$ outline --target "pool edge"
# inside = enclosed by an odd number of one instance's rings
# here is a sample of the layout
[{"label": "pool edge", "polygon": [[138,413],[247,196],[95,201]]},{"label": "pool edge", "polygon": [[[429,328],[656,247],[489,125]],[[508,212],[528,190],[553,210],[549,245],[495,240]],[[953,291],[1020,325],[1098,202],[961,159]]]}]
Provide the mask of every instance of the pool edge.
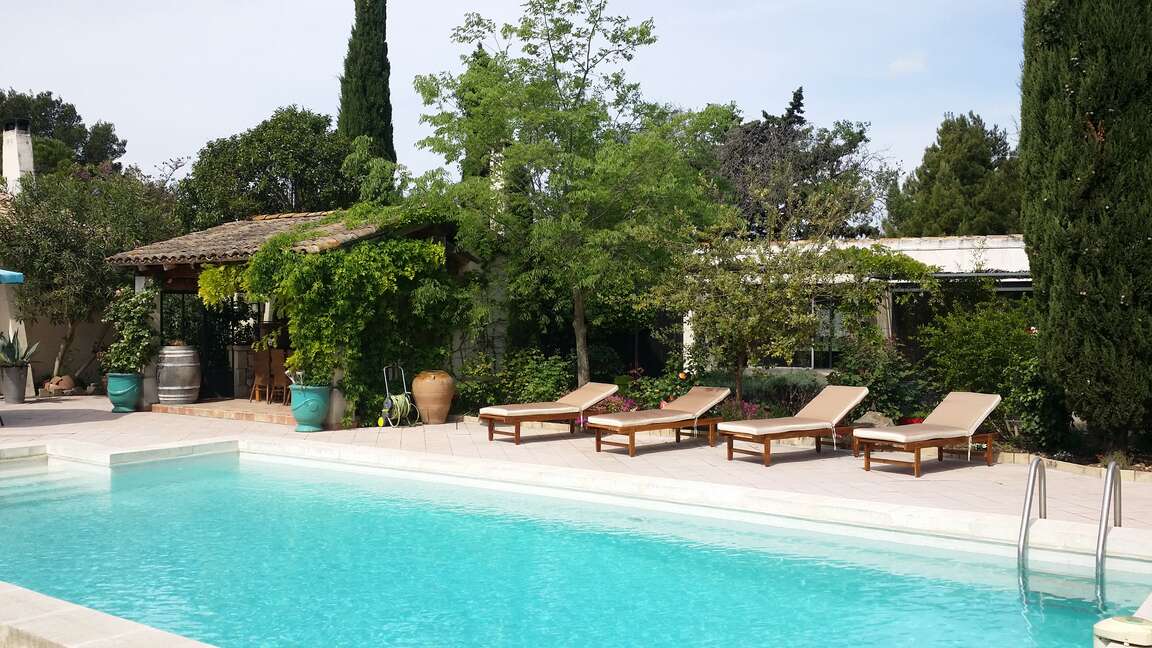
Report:
[{"label": "pool edge", "polygon": [[53,597],[0,580],[0,646],[7,648],[68,648],[82,646],[86,648],[108,648],[127,645],[148,646],[164,646],[168,648],[214,648],[208,644]]}]

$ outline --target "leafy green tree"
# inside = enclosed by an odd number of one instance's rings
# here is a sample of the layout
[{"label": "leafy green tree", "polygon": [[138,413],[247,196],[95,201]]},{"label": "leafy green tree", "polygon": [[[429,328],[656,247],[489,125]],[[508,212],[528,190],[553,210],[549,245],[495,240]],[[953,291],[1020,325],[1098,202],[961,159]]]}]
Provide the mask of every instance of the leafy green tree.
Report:
[{"label": "leafy green tree", "polygon": [[888,235],[899,236],[980,235],[1018,233],[1021,189],[1017,157],[1003,129],[987,125],[979,115],[971,112],[966,115],[947,114],[938,129],[936,141],[925,150],[923,161],[901,185],[893,181],[887,200],[888,216],[883,227]]},{"label": "leafy green tree", "polygon": [[54,362],[53,375],[63,374],[78,323],[90,321],[103,310],[117,287],[125,281],[123,275],[104,261],[110,255],[179,233],[178,221],[174,217],[174,201],[169,188],[132,168],[119,173],[109,163],[96,167],[75,167],[37,177],[35,182],[25,184],[9,212],[0,211],[0,265],[25,273],[25,284],[17,294],[17,307],[24,319],[44,319],[67,328]]},{"label": "leafy green tree", "polygon": [[303,211],[319,211],[349,206],[357,199],[358,185],[340,171],[344,160],[352,151],[350,142],[331,128],[331,118],[293,106],[277,109],[271,117],[248,131],[229,137],[211,141],[202,148],[188,176],[179,183],[180,215],[187,229],[203,229],[225,222],[243,219],[255,214]]},{"label": "leafy green tree", "polygon": [[824,245],[775,244],[765,238],[736,236],[726,232],[712,238],[695,254],[685,255],[677,269],[656,292],[665,308],[688,317],[692,342],[684,351],[692,366],[715,367],[730,371],[737,401],[743,400],[743,375],[750,365],[790,364],[795,351],[809,343],[816,335],[821,320],[812,307],[814,300],[832,286],[831,268]]},{"label": "leafy green tree", "polygon": [[392,107],[390,97],[390,68],[386,35],[387,13],[387,0],[355,0],[355,19],[344,64],[344,73],[341,77],[341,97],[337,128],[349,141],[365,134],[371,138],[373,154],[394,163],[397,159],[393,138]]},{"label": "leafy green tree", "polygon": [[[693,164],[688,155],[697,140],[721,136],[733,116],[730,107],[711,107],[699,113],[675,113],[652,119],[636,85],[628,81],[621,67],[654,38],[651,20],[632,25],[627,18],[608,14],[605,0],[529,0],[518,23],[501,27],[473,13],[454,33],[454,40],[472,50],[485,43],[491,62],[482,68],[470,65],[471,79],[448,73],[418,77],[416,86],[433,112],[422,119],[435,130],[421,145],[444,155],[449,162],[486,159],[491,176],[465,178],[460,189],[475,203],[495,207],[471,224],[481,245],[508,259],[511,296],[541,284],[556,286],[563,305],[570,308],[579,383],[590,380],[589,313],[601,302],[618,296],[642,294],[678,256],[692,251],[695,225],[722,217],[720,206],[711,197],[710,178]],[[484,92],[467,92],[478,77],[483,80]]]},{"label": "leafy green tree", "polygon": [[[38,175],[55,171],[63,160],[68,159],[81,164],[93,164],[116,160],[125,154],[126,141],[117,137],[113,124],[99,120],[89,129],[73,104],[64,101],[50,92],[24,93],[9,89],[0,93],[0,123],[19,118],[29,119],[34,140],[35,170]],[[70,153],[67,157],[63,156],[64,149]]]},{"label": "leafy green tree", "polygon": [[1035,288],[1042,312],[1041,345],[1046,371],[1063,386],[1071,410],[1086,421],[1091,432],[1103,443],[1115,449],[1127,449],[1140,434],[1147,438],[1152,411],[1152,263],[1152,201],[1147,197],[1152,180],[1152,50],[1147,34],[1152,33],[1152,5],[1118,0],[1029,0],[1025,6],[1024,54],[1020,151],[1023,191],[1022,216]]},{"label": "leafy green tree", "polygon": [[[830,228],[834,235],[850,236],[875,232],[872,222],[877,201],[875,187],[887,182],[887,174],[873,162],[866,149],[867,124],[839,121],[830,128],[816,128],[804,116],[803,88],[797,88],[783,115],[773,115],[763,111],[761,119],[742,124],[730,132],[720,152],[720,172],[730,185],[753,234],[772,237],[782,234],[790,238],[803,238]],[[811,201],[837,206],[836,212],[822,214],[807,207]],[[819,222],[794,217],[803,212]],[[780,231],[786,224],[794,229],[789,232]]]}]

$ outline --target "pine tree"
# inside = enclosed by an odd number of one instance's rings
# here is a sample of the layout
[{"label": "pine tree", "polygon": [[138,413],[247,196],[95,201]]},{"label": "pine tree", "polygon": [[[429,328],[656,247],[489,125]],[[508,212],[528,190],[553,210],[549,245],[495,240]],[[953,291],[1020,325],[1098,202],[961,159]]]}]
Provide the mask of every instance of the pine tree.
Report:
[{"label": "pine tree", "polygon": [[971,112],[966,115],[947,114],[938,129],[936,141],[925,150],[923,161],[908,177],[902,186],[894,182],[888,194],[888,216],[884,224],[886,233],[896,236],[935,236],[1019,233],[1020,192],[1018,162],[1004,130],[986,124],[980,116]]},{"label": "pine tree", "polygon": [[1020,155],[1023,190],[1022,215],[1036,291],[1044,311],[1041,333],[1046,370],[1064,386],[1071,409],[1086,421],[1093,435],[1111,448],[1128,449],[1141,433],[1147,439],[1152,405],[1152,151],[1152,4],[1127,0],[1030,0],[1026,2]]},{"label": "pine tree", "polygon": [[355,0],[355,19],[344,64],[344,73],[341,77],[341,100],[338,118],[338,130],[350,140],[362,135],[372,137],[374,154],[394,162],[397,158],[393,138],[392,110],[389,85],[390,69],[386,36],[386,0]]}]

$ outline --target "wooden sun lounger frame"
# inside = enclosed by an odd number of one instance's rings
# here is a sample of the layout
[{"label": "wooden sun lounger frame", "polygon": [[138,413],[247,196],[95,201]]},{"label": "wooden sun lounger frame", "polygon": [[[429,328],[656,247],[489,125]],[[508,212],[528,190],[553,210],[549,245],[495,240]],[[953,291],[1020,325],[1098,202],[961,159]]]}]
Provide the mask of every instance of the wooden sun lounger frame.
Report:
[{"label": "wooden sun lounger frame", "polygon": [[[576,432],[576,422],[581,416],[579,412],[566,413],[541,414],[510,416],[490,414],[478,416],[479,420],[487,423],[489,441],[493,441],[496,435],[509,436],[513,437],[515,446],[521,444],[521,422],[568,422],[570,435]],[[498,430],[494,427],[498,423],[513,425],[513,431]]]},{"label": "wooden sun lounger frame", "polygon": [[[689,429],[695,433],[706,427],[709,446],[715,446],[717,441],[717,424],[723,421],[723,417],[714,417],[698,418],[690,416],[680,420],[621,427],[610,425],[587,423],[586,428],[594,430],[596,435],[596,451],[601,453],[603,445],[626,448],[630,457],[636,457],[636,432],[671,429],[675,431],[676,443],[680,443],[683,431]],[[602,437],[613,434],[625,435],[629,437],[628,443],[604,440]]]},{"label": "wooden sun lounger frame", "polygon": [[[720,430],[719,435],[726,437],[727,449],[727,459],[732,462],[735,453],[761,457],[765,467],[770,466],[771,462],[771,441],[795,438],[813,438],[815,442],[815,451],[819,454],[822,450],[822,438],[827,436],[838,435],[844,438],[852,434],[853,426],[836,426],[833,428],[823,427],[781,432],[758,434]],[[735,447],[734,441],[742,441],[764,445],[762,450],[758,451]],[[855,443],[853,445],[855,456]]]},{"label": "wooden sun lounger frame", "polygon": [[[993,443],[996,436],[995,432],[983,432],[969,436],[918,440],[910,442],[901,442],[874,440],[854,437],[853,446],[862,450],[864,454],[864,471],[870,471],[872,462],[913,467],[914,477],[919,478],[921,474],[921,451],[926,448],[936,448],[938,461],[944,461],[944,448],[968,445],[970,438],[972,443],[984,443],[986,447],[984,452],[986,465],[993,466]],[[913,453],[913,462],[888,458],[872,457],[872,451],[900,451]]]}]

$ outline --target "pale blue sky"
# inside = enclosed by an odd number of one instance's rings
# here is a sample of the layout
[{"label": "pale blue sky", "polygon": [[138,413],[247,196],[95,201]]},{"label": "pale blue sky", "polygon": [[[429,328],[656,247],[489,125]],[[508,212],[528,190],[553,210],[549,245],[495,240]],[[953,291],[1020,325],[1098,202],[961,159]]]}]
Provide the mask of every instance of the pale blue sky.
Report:
[{"label": "pale blue sky", "polygon": [[[655,19],[659,43],[641,52],[629,71],[649,98],[689,107],[734,100],[749,118],[766,108],[779,113],[798,84],[805,87],[809,118],[821,125],[841,118],[872,122],[872,149],[908,170],[918,162],[944,112],[974,110],[1015,136],[1018,122],[1022,19],[1018,0],[742,0],[612,0],[613,13]],[[206,141],[247,129],[268,116],[276,107],[293,103],[334,116],[338,106],[338,80],[352,18],[352,0],[124,0],[95,2],[78,0],[5,1],[0,46],[0,86],[55,91],[75,104],[87,121],[111,120],[128,142],[127,160],[151,172],[165,158],[194,155]],[[460,52],[447,38],[467,10],[506,20],[519,14],[514,0],[392,0],[389,21],[396,144],[401,161],[419,172],[443,163],[414,145],[426,132],[418,120],[422,108],[410,82],[416,74],[457,68]]]}]

